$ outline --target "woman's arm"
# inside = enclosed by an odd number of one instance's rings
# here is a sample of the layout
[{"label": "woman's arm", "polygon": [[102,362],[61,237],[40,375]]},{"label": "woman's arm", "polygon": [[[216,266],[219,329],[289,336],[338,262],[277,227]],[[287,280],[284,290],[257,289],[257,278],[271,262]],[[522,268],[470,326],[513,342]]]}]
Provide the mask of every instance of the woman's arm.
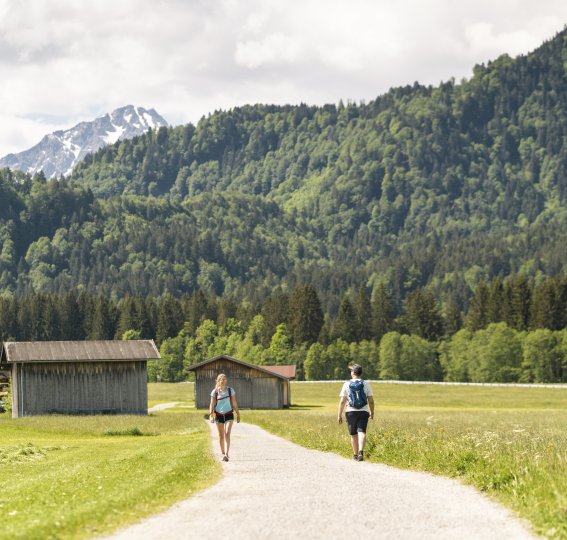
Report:
[{"label": "woman's arm", "polygon": [[238,407],[238,405],[236,399],[234,395],[231,395],[231,402],[232,408],[236,414],[237,416],[237,423],[241,422],[240,421],[240,413]]},{"label": "woman's arm", "polygon": [[216,405],[216,401],[214,397],[211,397],[211,399],[209,409],[209,417],[212,423],[213,421],[214,423],[214,410]]}]

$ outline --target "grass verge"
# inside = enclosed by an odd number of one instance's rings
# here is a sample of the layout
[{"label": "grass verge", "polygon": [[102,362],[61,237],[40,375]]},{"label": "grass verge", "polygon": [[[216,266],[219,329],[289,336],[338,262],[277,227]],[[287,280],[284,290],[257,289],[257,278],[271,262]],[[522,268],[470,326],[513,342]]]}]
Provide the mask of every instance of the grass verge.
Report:
[{"label": "grass verge", "polygon": [[0,512],[3,517],[0,539],[79,539],[105,533],[163,509],[216,481],[221,475],[221,468],[212,457],[208,432],[201,413],[178,411],[174,415],[164,411],[150,416],[82,417],[55,416],[0,420]]}]

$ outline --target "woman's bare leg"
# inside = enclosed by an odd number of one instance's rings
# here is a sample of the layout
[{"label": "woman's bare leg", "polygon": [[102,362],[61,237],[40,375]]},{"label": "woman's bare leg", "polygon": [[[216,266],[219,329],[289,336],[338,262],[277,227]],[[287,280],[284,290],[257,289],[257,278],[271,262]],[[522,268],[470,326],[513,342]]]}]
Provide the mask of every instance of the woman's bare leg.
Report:
[{"label": "woman's bare leg", "polygon": [[226,456],[228,457],[230,447],[231,429],[232,431],[233,421],[231,420],[225,423],[225,431],[226,451]]},{"label": "woman's bare leg", "polygon": [[223,456],[225,455],[225,432],[224,425],[220,423],[216,423],[217,429],[218,429],[219,439],[220,449]]}]

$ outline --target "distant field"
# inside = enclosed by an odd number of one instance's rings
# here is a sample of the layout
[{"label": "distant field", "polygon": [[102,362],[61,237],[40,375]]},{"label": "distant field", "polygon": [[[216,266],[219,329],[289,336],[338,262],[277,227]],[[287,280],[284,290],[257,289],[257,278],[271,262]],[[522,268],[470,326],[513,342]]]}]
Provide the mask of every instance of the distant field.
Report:
[{"label": "distant field", "polygon": [[193,381],[188,383],[148,383],[148,407],[152,407],[160,403],[173,402],[178,402],[193,406],[194,404],[194,385]]},{"label": "distant field", "polygon": [[[409,384],[372,383],[378,409],[404,409],[421,408],[430,409],[434,408],[451,409],[506,409],[567,410],[567,385],[563,388],[486,386]],[[342,383],[304,383],[298,382],[291,385],[291,394],[292,402],[296,407],[314,409],[320,408],[336,410]]]},{"label": "distant field", "polygon": [[[537,532],[550,538],[567,539],[567,389],[523,388],[427,385],[374,384],[377,418],[369,427],[367,454],[369,460],[399,467],[425,471],[460,479],[497,499],[531,522]],[[243,411],[243,421],[255,423],[267,430],[310,448],[333,452],[350,457],[349,438],[345,427],[337,425],[336,414],[341,383],[294,383],[292,387],[292,409],[279,411]]]}]

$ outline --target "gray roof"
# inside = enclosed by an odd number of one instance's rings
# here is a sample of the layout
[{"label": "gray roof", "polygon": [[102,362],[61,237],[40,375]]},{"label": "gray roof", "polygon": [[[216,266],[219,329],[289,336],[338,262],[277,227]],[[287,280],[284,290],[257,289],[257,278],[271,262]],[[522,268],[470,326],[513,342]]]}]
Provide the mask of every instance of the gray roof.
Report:
[{"label": "gray roof", "polygon": [[137,360],[142,361],[161,358],[153,340],[129,340],[125,341],[68,341],[34,342],[5,342],[2,346],[1,363],[32,362],[78,362],[101,361],[128,361]]},{"label": "gray roof", "polygon": [[[194,365],[193,365],[188,368],[189,371],[194,371],[208,364],[221,359],[225,359],[236,363],[271,375],[284,380],[289,380],[295,377],[295,371],[292,375],[291,368],[287,371],[279,369],[272,369],[273,366],[266,366],[251,364],[227,355],[220,355]],[[285,366],[277,366],[281,368]],[[288,368],[291,366],[286,366],[284,367]]]}]

